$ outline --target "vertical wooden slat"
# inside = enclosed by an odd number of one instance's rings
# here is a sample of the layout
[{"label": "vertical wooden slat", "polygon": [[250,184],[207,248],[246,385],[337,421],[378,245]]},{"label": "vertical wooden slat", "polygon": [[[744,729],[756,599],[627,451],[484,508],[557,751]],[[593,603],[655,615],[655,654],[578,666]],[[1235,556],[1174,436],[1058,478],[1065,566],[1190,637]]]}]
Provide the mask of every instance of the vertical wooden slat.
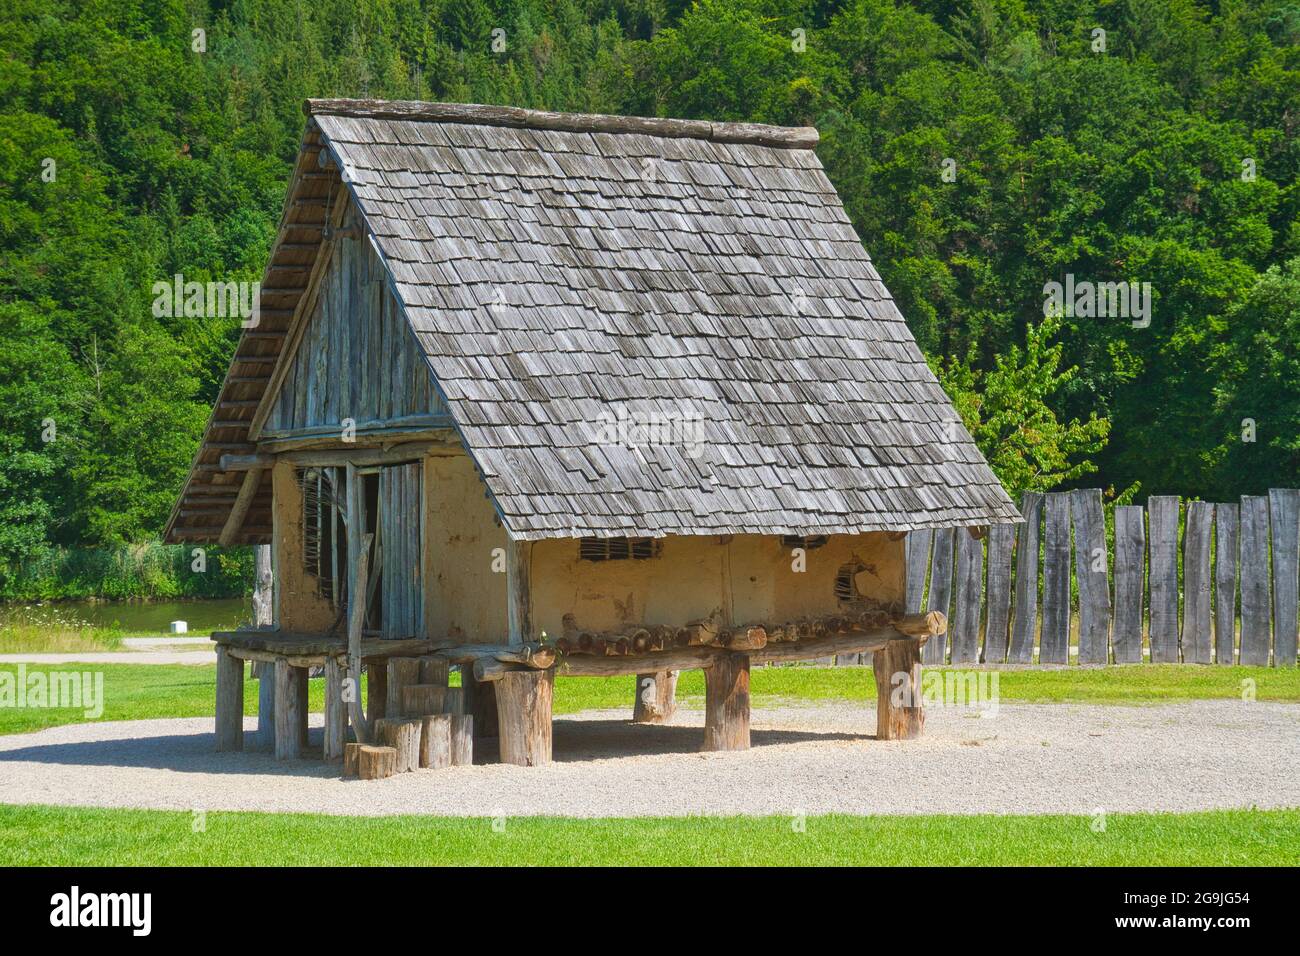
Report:
[{"label": "vertical wooden slat", "polygon": [[1298,634],[1300,630],[1300,489],[1274,489],[1269,492],[1273,571],[1274,666],[1296,667]]},{"label": "vertical wooden slat", "polygon": [[1234,503],[1219,503],[1214,505],[1215,513],[1215,658],[1218,664],[1230,665],[1234,663],[1234,655],[1236,631],[1236,597],[1239,545],[1239,506]]},{"label": "vertical wooden slat", "polygon": [[1071,610],[1070,494],[1066,492],[1046,494],[1045,509],[1043,595],[1043,619],[1039,658],[1041,663],[1068,663]]},{"label": "vertical wooden slat", "polygon": [[990,527],[987,542],[987,618],[985,632],[983,659],[985,663],[1002,663],[1006,660],[1009,644],[1012,548],[1016,533],[1016,525],[998,524]]},{"label": "vertical wooden slat", "polygon": [[1109,662],[1110,594],[1108,553],[1100,489],[1080,489],[1071,492],[1071,510],[1074,528],[1075,550],[1075,572],[1079,595],[1079,664],[1104,664]]},{"label": "vertical wooden slat", "polygon": [[1115,598],[1113,636],[1114,660],[1118,663],[1140,663],[1142,659],[1142,643],[1146,549],[1145,512],[1141,506],[1117,506],[1114,511],[1115,533]]},{"label": "vertical wooden slat", "polygon": [[953,663],[974,663],[978,661],[983,583],[983,540],[973,535],[970,528],[956,528],[957,557],[955,619],[952,629],[952,652],[951,659]]},{"label": "vertical wooden slat", "polygon": [[1159,663],[1175,663],[1179,661],[1178,580],[1177,555],[1179,516],[1179,498],[1175,496],[1153,496],[1148,499],[1150,535],[1150,640],[1152,661]]},{"label": "vertical wooden slat", "polygon": [[1184,536],[1183,587],[1183,658],[1187,663],[1211,663],[1211,585],[1210,544],[1214,505],[1203,501],[1193,501],[1188,504]]},{"label": "vertical wooden slat", "polygon": [[906,538],[906,580],[905,607],[908,614],[920,613],[923,602],[933,534],[931,528],[911,531]]},{"label": "vertical wooden slat", "polygon": [[1025,522],[1019,526],[1017,546],[1014,618],[1011,644],[1008,657],[1009,663],[1031,663],[1038,624],[1038,605],[1040,530],[1045,496],[1037,492],[1026,492],[1023,497],[1021,512]]},{"label": "vertical wooden slat", "polygon": [[[951,600],[952,594],[954,529],[937,529],[934,534],[934,539],[929,589],[926,611],[939,610],[951,620]],[[925,664],[943,664],[947,658],[947,631],[928,640],[923,650]]]},{"label": "vertical wooden slat", "polygon": [[1242,496],[1240,506],[1241,616],[1240,663],[1244,665],[1267,665],[1269,661],[1270,640],[1269,539],[1269,501],[1265,496]]}]

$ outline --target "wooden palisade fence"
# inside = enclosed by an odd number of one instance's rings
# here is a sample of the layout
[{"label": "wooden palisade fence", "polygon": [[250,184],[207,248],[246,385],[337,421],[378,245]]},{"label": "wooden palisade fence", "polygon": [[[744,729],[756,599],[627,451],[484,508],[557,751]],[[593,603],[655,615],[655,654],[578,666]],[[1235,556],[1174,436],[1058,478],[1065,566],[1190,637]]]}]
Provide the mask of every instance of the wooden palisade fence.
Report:
[{"label": "wooden palisade fence", "polygon": [[1083,664],[1135,663],[1142,661],[1296,666],[1300,614],[1300,489],[1271,490],[1267,496],[1243,496],[1239,503],[1187,502],[1182,522],[1179,497],[1153,495],[1146,506],[1115,506],[1113,547],[1109,547],[1100,489],[1025,494],[1022,506],[1023,524],[913,532],[907,540],[907,611],[940,610],[949,615],[949,630],[925,645],[924,663],[1071,664],[1072,622],[1077,619],[1077,662]]}]

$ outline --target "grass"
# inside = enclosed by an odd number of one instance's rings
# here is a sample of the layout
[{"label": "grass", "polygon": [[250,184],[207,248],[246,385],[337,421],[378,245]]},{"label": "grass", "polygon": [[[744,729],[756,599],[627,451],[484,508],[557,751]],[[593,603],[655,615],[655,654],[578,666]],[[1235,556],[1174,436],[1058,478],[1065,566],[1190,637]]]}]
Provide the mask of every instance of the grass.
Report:
[{"label": "grass", "polygon": [[[1300,702],[1300,669],[1174,665],[1134,665],[1094,669],[1026,670],[998,672],[1001,702],[1069,702],[1131,704],[1242,697],[1243,681],[1253,680],[1258,700]],[[91,671],[104,674],[104,721],[213,715],[215,668],[210,665],[150,665],[126,663],[98,665],[26,665],[26,673],[57,670]],[[775,667],[754,669],[750,686],[755,707],[775,706],[792,702],[873,701],[875,693],[871,670],[866,668]],[[558,677],[553,711],[559,715],[590,709],[631,709],[634,678]],[[83,709],[23,708],[0,705],[0,734],[20,733],[84,720]],[[702,706],[704,687],[700,671],[683,672],[677,694],[688,705]],[[323,679],[310,681],[310,708],[323,711]],[[245,713],[256,714],[256,681],[245,681]],[[17,672],[17,665],[0,664],[0,674]]]},{"label": "grass", "polygon": [[119,628],[106,628],[69,620],[61,623],[44,623],[36,624],[14,623],[0,625],[0,653],[63,653],[113,651],[121,649],[123,631]]},{"label": "grass", "polygon": [[372,818],[212,811],[200,821],[189,812],[0,805],[0,865],[807,865],[1191,865],[1294,865],[1300,861],[1300,810],[1243,810],[1177,814],[1115,814],[1106,818],[1104,832],[1096,832],[1088,816],[811,816],[799,824],[792,817],[575,818],[515,817],[494,825],[490,819],[402,816]]}]

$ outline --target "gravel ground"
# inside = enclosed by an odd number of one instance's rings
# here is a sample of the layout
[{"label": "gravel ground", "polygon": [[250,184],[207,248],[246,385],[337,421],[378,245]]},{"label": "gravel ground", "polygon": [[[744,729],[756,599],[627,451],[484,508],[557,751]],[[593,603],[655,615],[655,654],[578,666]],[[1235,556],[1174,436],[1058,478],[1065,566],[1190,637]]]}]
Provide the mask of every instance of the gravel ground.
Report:
[{"label": "gravel ground", "polygon": [[552,815],[592,816],[825,813],[1077,813],[1224,808],[1300,806],[1300,705],[1225,700],[1139,707],[1003,704],[996,718],[978,718],[969,711],[930,709],[923,741],[875,742],[873,709],[850,703],[754,710],[752,750],[742,753],[698,754],[702,712],[681,710],[672,726],[633,726],[624,712],[594,711],[555,720],[555,763],[545,769],[490,765],[405,774],[380,782],[345,781],[320,760],[277,762],[267,753],[215,754],[210,719],[172,719],[73,725],[0,738],[0,802],[212,810],[296,811],[337,814]]}]

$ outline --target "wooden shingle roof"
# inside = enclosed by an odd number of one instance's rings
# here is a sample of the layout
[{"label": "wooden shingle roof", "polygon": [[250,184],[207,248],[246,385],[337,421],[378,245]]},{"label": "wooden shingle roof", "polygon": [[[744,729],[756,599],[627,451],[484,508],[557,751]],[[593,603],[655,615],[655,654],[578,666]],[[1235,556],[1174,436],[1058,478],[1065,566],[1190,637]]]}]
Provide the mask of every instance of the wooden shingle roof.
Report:
[{"label": "wooden shingle roof", "polygon": [[[338,165],[451,413],[509,532],[519,538],[622,535],[851,533],[1010,522],[1019,514],[969,437],[930,370],[856,234],[814,152],[816,131],[734,124],[592,116],[457,105],[308,100],[309,125]],[[634,426],[662,422],[660,440],[646,441]]]}]

